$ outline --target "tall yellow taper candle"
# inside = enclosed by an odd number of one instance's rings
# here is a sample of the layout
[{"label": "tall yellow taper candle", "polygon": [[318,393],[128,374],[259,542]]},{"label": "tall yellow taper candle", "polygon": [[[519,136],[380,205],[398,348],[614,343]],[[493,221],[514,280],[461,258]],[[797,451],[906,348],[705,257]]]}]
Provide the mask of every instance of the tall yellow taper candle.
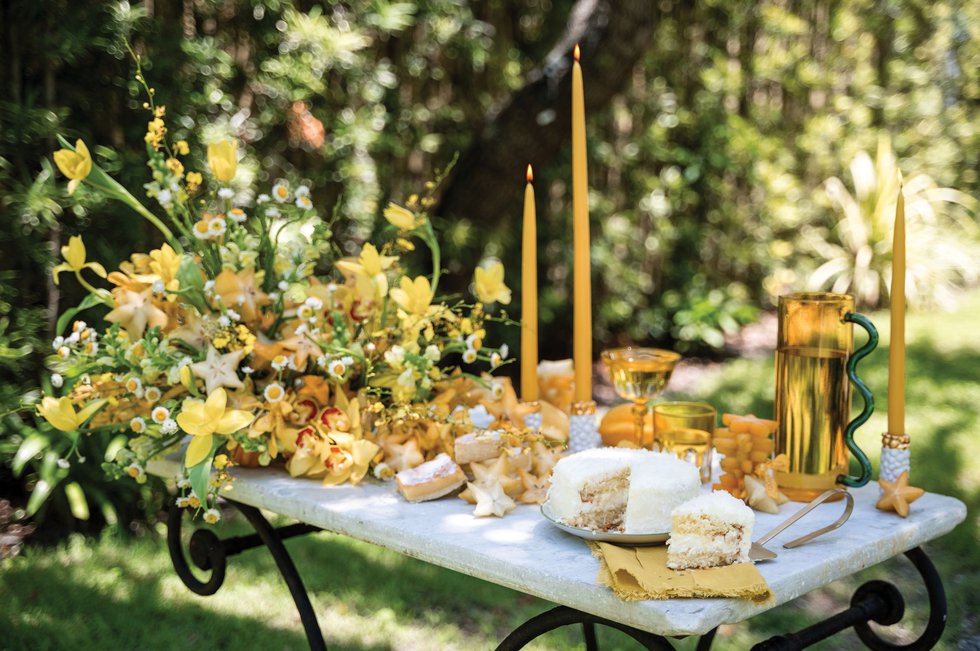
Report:
[{"label": "tall yellow taper candle", "polygon": [[905,323],[906,301],[905,289],[906,281],[906,257],[905,206],[901,174],[899,180],[900,184],[897,202],[893,238],[890,313],[890,338],[888,388],[888,434],[905,435]]},{"label": "tall yellow taper candle", "polygon": [[580,47],[576,45],[574,51],[574,60],[572,72],[572,155],[573,189],[574,299],[573,349],[574,369],[574,397],[577,402],[592,401],[592,345],[590,247],[586,142],[583,80],[580,62]]},{"label": "tall yellow taper candle", "polygon": [[538,356],[538,311],[536,210],[533,186],[533,168],[528,164],[526,174],[527,183],[525,187],[522,244],[522,265],[521,346],[521,397],[526,402],[538,401],[539,387],[537,376]]}]

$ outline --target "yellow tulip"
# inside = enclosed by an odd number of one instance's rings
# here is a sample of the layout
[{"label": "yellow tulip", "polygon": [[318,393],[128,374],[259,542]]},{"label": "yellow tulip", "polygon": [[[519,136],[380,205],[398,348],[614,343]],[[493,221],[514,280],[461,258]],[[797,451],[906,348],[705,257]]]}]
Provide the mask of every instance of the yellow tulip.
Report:
[{"label": "yellow tulip", "polygon": [[89,403],[80,411],[76,412],[69,398],[65,395],[59,399],[49,396],[45,396],[37,407],[37,413],[53,426],[58,429],[65,432],[72,432],[81,428],[86,421],[108,401],[104,399],[96,400]]},{"label": "yellow tulip", "polygon": [[238,146],[236,141],[230,140],[226,140],[210,144],[207,149],[208,161],[211,170],[215,177],[221,182],[226,183],[233,179],[237,170],[237,152]]},{"label": "yellow tulip", "polygon": [[185,399],[176,420],[181,429],[193,437],[186,450],[185,466],[190,468],[203,461],[211,451],[214,434],[230,435],[248,426],[254,418],[253,414],[244,410],[226,409],[227,395],[223,388],[218,388],[208,396],[207,400]]},{"label": "yellow tulip", "polygon": [[504,265],[500,262],[496,262],[486,268],[478,267],[475,271],[474,283],[476,296],[482,303],[490,303],[499,302],[506,305],[511,302],[511,290],[504,284]]},{"label": "yellow tulip", "polygon": [[68,189],[70,194],[74,192],[80,182],[90,174],[93,165],[91,155],[85,143],[80,139],[76,141],[75,151],[68,149],[60,149],[54,153],[54,161],[61,172],[70,179]]},{"label": "yellow tulip", "polygon": [[386,220],[400,230],[405,231],[412,230],[424,222],[417,219],[416,215],[407,209],[394,203],[389,203],[388,207],[382,212]]},{"label": "yellow tulip", "polygon": [[66,271],[77,273],[87,268],[91,269],[98,275],[103,278],[107,277],[106,271],[100,263],[96,262],[86,262],[86,249],[81,236],[76,235],[69,238],[69,244],[61,247],[61,254],[65,261],[52,269],[55,284],[59,284],[59,273]]},{"label": "yellow tulip", "polygon": [[413,281],[407,277],[402,276],[400,283],[400,287],[390,290],[390,296],[402,309],[409,313],[419,315],[425,315],[429,308],[433,297],[433,293],[428,279],[424,276],[419,276]]}]

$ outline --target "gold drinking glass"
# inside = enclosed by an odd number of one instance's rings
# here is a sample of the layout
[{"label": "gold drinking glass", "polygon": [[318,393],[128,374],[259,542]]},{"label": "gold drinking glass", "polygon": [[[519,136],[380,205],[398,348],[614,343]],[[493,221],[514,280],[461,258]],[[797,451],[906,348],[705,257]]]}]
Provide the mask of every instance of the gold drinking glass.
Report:
[{"label": "gold drinking glass", "polygon": [[634,440],[638,447],[647,447],[643,439],[644,422],[647,411],[647,403],[654,397],[660,394],[667,385],[674,369],[681,356],[677,353],[663,349],[626,347],[604,351],[601,357],[610,375],[614,388],[619,396],[633,402],[634,428]]},{"label": "gold drinking glass", "polygon": [[681,459],[698,466],[702,484],[710,482],[711,472],[713,437],[716,424],[716,411],[710,404],[694,402],[668,402],[655,405],[653,411],[655,445],[659,445],[661,451],[674,454]]}]

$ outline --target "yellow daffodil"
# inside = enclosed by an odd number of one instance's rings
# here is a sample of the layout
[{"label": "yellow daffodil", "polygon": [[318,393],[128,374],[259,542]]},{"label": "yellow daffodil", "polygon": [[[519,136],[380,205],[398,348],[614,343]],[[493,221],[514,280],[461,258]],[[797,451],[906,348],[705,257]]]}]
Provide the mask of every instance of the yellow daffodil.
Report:
[{"label": "yellow daffodil", "polygon": [[429,281],[425,276],[417,276],[414,281],[406,277],[401,277],[400,287],[390,290],[390,296],[402,309],[411,314],[420,315],[425,315],[428,310],[433,299],[433,295]]},{"label": "yellow daffodil", "polygon": [[491,303],[498,302],[505,305],[511,302],[511,290],[504,284],[504,265],[498,261],[485,268],[479,267],[475,269],[474,283],[476,296],[483,303]]},{"label": "yellow daffodil", "polygon": [[69,238],[69,244],[61,247],[61,254],[65,261],[52,269],[55,284],[59,284],[59,274],[66,271],[78,273],[87,268],[91,269],[98,275],[103,278],[107,277],[106,271],[100,263],[96,262],[86,262],[86,249],[81,236],[77,235]]},{"label": "yellow daffodil", "polygon": [[214,434],[230,435],[248,426],[253,421],[253,414],[244,410],[226,409],[227,395],[222,387],[209,394],[206,401],[191,399],[185,399],[176,420],[181,429],[193,437],[187,448],[184,465],[189,468],[203,461],[211,451]]},{"label": "yellow daffodil", "polygon": [[147,327],[158,326],[162,328],[167,327],[168,321],[167,314],[154,304],[152,300],[152,287],[141,292],[135,292],[125,288],[117,288],[113,293],[116,307],[105,316],[105,320],[113,323],[118,322],[129,335],[131,340],[135,341],[141,338]]},{"label": "yellow daffodil", "polygon": [[236,141],[232,140],[225,140],[208,145],[207,151],[209,167],[216,178],[225,184],[233,179],[237,170],[237,152],[238,146]]},{"label": "yellow daffodil", "polygon": [[180,288],[177,276],[183,257],[168,244],[163,244],[160,249],[152,250],[149,255],[150,260],[149,265],[151,274],[138,276],[138,280],[151,283],[157,280],[161,281],[167,290],[173,292]]},{"label": "yellow daffodil", "polygon": [[70,194],[74,192],[80,182],[90,174],[93,165],[91,155],[85,143],[80,139],[76,141],[75,151],[66,148],[56,151],[53,156],[58,169],[70,180],[68,188]]},{"label": "yellow daffodil", "polygon": [[59,430],[66,432],[72,432],[77,430],[100,408],[108,401],[104,399],[96,400],[89,403],[80,411],[76,412],[69,398],[65,396],[58,399],[50,396],[45,396],[37,407],[37,413],[53,426]]},{"label": "yellow daffodil", "polygon": [[409,231],[424,223],[423,220],[418,219],[415,214],[405,208],[394,203],[389,203],[388,207],[382,212],[386,220],[397,228],[402,231]]}]

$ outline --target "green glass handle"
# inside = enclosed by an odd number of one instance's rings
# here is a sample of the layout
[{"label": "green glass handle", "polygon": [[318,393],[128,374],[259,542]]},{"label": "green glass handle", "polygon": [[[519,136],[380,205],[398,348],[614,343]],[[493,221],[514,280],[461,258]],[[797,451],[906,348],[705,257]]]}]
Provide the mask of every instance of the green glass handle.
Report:
[{"label": "green glass handle", "polygon": [[872,468],[869,458],[858,446],[854,439],[855,431],[868,420],[874,411],[874,398],[872,393],[865,383],[857,374],[857,365],[878,346],[879,336],[876,328],[868,318],[858,313],[848,312],[844,317],[844,321],[857,324],[864,328],[868,336],[868,341],[851,355],[847,363],[846,370],[848,378],[854,385],[862,396],[864,403],[863,411],[847,424],[844,434],[845,442],[849,450],[858,461],[861,467],[861,474],[856,477],[844,474],[838,475],[837,482],[850,487],[861,487],[867,484],[871,478]]}]

